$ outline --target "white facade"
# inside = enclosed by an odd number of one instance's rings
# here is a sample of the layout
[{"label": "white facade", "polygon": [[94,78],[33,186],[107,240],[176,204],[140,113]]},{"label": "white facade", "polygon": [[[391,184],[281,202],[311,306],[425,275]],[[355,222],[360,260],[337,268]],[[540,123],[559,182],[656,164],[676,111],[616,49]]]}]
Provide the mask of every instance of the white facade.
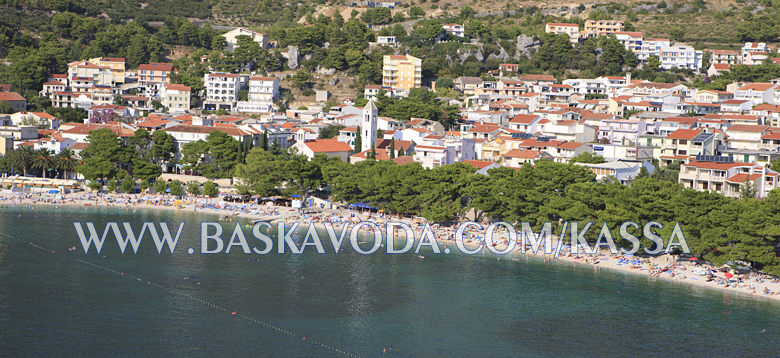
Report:
[{"label": "white facade", "polygon": [[702,51],[699,51],[690,46],[680,45],[672,46],[660,48],[660,54],[659,58],[661,62],[661,67],[667,70],[675,67],[683,69],[698,70],[701,68],[703,55]]},{"label": "white facade", "polygon": [[378,110],[373,101],[369,101],[363,109],[361,125],[361,151],[371,150],[376,144],[377,136],[377,128]]},{"label": "white facade", "polygon": [[229,111],[233,109],[239,96],[240,84],[240,80],[238,74],[218,73],[208,73],[204,75],[204,82],[206,94],[206,98],[203,105],[204,109],[211,110],[223,109]]},{"label": "white facade", "polygon": [[273,102],[279,98],[279,82],[278,78],[272,77],[264,77],[254,76],[249,79],[248,92],[248,101],[257,103],[258,102]]},{"label": "white facade", "polygon": [[259,44],[261,48],[267,48],[268,46],[267,40],[264,34],[247,29],[241,28],[236,28],[222,35],[226,41],[226,48],[230,51],[234,51],[238,44],[237,37],[240,36],[248,36],[254,41]]},{"label": "white facade", "polygon": [[642,61],[646,61],[651,55],[655,55],[660,58],[661,49],[666,47],[670,47],[672,45],[668,39],[655,39],[649,38],[643,40],[640,47],[640,50],[637,54],[637,58]]}]

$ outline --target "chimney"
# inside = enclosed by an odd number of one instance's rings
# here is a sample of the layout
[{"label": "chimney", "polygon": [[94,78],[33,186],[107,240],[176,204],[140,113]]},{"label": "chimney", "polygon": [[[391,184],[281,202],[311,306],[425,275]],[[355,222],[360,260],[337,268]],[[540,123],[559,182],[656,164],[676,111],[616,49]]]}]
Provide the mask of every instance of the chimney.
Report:
[{"label": "chimney", "polygon": [[631,73],[629,72],[627,72],[625,77],[626,83],[626,85],[630,85],[631,79]]}]

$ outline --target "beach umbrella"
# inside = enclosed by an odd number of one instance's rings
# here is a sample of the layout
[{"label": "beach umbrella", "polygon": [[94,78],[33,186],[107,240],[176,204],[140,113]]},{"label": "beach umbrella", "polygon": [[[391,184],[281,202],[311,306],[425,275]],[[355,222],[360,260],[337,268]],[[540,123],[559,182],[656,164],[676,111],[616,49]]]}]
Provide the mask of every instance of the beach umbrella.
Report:
[{"label": "beach umbrella", "polygon": [[729,272],[728,272],[723,275],[727,278],[732,278],[733,276],[734,275]]},{"label": "beach umbrella", "polygon": [[688,260],[693,261],[699,260],[695,257],[692,257]]}]

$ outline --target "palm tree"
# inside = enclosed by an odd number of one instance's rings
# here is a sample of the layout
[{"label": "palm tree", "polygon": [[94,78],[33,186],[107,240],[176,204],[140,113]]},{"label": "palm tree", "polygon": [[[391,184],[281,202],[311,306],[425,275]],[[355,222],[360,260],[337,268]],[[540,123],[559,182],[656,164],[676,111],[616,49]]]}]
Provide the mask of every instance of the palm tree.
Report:
[{"label": "palm tree", "polygon": [[42,176],[46,179],[46,171],[52,168],[54,163],[54,159],[52,157],[52,151],[48,149],[42,148],[41,150],[35,151],[31,167],[35,169],[42,169]]},{"label": "palm tree", "polygon": [[18,148],[14,152],[13,161],[12,159],[13,166],[17,168],[20,167],[23,169],[23,174],[26,178],[27,174],[27,170],[30,165],[35,154],[31,146],[23,146]]},{"label": "palm tree", "polygon": [[74,153],[71,149],[67,148],[63,148],[56,157],[54,165],[58,170],[64,171],[63,179],[67,179],[67,175],[69,171],[74,171],[78,163]]}]

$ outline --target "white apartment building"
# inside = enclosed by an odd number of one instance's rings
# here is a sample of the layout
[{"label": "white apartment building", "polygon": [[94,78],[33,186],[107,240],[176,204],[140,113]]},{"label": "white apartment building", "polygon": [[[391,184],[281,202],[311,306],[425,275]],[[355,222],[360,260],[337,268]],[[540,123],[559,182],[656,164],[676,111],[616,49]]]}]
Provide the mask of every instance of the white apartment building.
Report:
[{"label": "white apartment building", "polygon": [[615,35],[616,39],[628,49],[635,53],[641,52],[643,43],[643,37],[642,33],[638,32],[616,32]]},{"label": "white apartment building", "polygon": [[464,25],[451,23],[452,24],[446,24],[442,25],[442,27],[446,33],[452,34],[454,36],[461,37],[465,37],[465,29]]},{"label": "white apartment building", "polygon": [[646,38],[641,42],[640,50],[637,54],[637,58],[642,61],[646,61],[652,54],[660,58],[661,56],[661,49],[667,47],[671,46],[669,39],[657,38]]},{"label": "white apartment building", "polygon": [[749,101],[754,105],[759,105],[763,103],[773,104],[775,102],[774,91],[779,87],[777,84],[756,82],[754,83],[748,83],[740,87],[734,92],[734,100],[745,100]]},{"label": "white apartment building", "polygon": [[208,73],[204,75],[204,81],[206,96],[203,105],[203,110],[216,110],[221,109],[229,111],[233,110],[239,97],[240,85],[240,79],[238,74],[222,73]]},{"label": "white apartment building", "polygon": [[698,158],[694,161],[681,165],[678,182],[685,187],[701,191],[714,191],[730,197],[738,197],[746,181],[751,183],[760,198],[766,197],[772,189],[778,188],[778,173],[760,165],[748,163],[734,162],[727,158],[713,156],[709,158]]},{"label": "white apartment building", "polygon": [[674,67],[683,69],[698,70],[700,69],[702,64],[703,52],[695,49],[693,47],[684,45],[677,45],[673,46],[663,47],[660,50],[660,55],[661,67],[667,70],[674,68]]},{"label": "white apartment building", "polygon": [[735,124],[729,127],[726,131],[727,138],[726,147],[730,149],[737,149],[759,151],[757,150],[766,149],[773,150],[775,147],[764,147],[762,143],[762,138],[771,133],[770,130],[771,127],[763,125]]},{"label": "white apartment building", "polygon": [[627,141],[629,143],[636,143],[639,135],[647,134],[648,130],[648,126],[644,120],[634,119],[608,119],[602,121],[602,124],[599,128],[599,132],[598,139],[602,140],[606,140],[610,143],[623,143]]},{"label": "white apartment building", "polygon": [[444,165],[454,164],[456,160],[455,148],[451,146],[437,145],[417,145],[415,148],[415,153],[413,156],[413,161],[420,163],[425,168],[432,168]]},{"label": "white apartment building", "polygon": [[267,113],[273,111],[273,104],[279,97],[279,80],[274,77],[268,77],[254,76],[249,78],[248,85],[248,92],[247,101],[238,101],[235,111],[240,112]]},{"label": "white apartment building", "polygon": [[748,56],[752,52],[768,52],[769,49],[766,43],[760,42],[762,43],[756,42],[746,42],[744,46],[741,48],[740,53],[741,59],[743,63]]},{"label": "white apartment building", "polygon": [[279,82],[278,78],[272,77],[266,77],[254,76],[249,78],[248,89],[248,102],[275,102],[279,97]]}]

